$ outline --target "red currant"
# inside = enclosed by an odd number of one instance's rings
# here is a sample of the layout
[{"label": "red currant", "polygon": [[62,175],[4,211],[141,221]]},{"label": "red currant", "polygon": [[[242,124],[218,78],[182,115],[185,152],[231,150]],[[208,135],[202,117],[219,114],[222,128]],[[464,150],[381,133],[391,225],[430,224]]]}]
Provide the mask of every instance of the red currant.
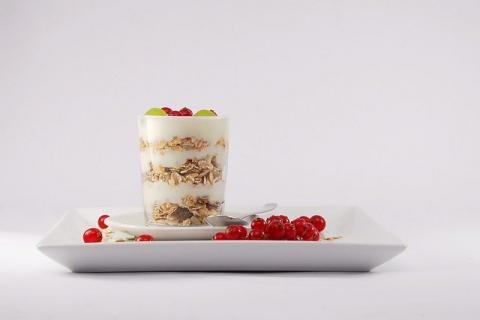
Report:
[{"label": "red currant", "polygon": [[183,108],[179,110],[179,111],[182,116],[192,116],[193,114],[192,110],[186,107]]},{"label": "red currant", "polygon": [[286,223],[284,224],[285,234],[285,239],[288,240],[295,240],[297,239],[297,235],[296,230],[294,224],[290,223]]},{"label": "red currant", "polygon": [[228,240],[242,240],[246,239],[247,235],[247,230],[244,226],[236,225],[230,225],[232,226],[228,226],[226,230],[226,235]]},{"label": "red currant", "polygon": [[260,218],[255,218],[251,223],[251,228],[254,230],[259,230],[264,231],[265,229],[266,223],[264,219]]},{"label": "red currant", "polygon": [[263,230],[256,229],[252,229],[249,234],[248,239],[249,240],[264,240],[265,236]]},{"label": "red currant", "polygon": [[302,237],[305,230],[305,226],[308,222],[309,224],[308,220],[302,219],[303,218],[298,218],[292,221],[293,226],[294,225],[298,236]]},{"label": "red currant", "polygon": [[90,228],[86,230],[83,235],[83,241],[86,243],[102,242],[102,234],[100,230],[96,228]]},{"label": "red currant", "polygon": [[101,215],[98,219],[98,224],[101,229],[105,229],[109,226],[105,223],[105,219],[109,217],[109,215],[103,214],[105,215]]},{"label": "red currant", "polygon": [[314,225],[308,222],[304,224],[304,230],[302,234],[300,235],[304,240],[307,239],[311,238],[314,234],[316,232],[318,232]]},{"label": "red currant", "polygon": [[274,220],[267,224],[266,229],[266,234],[268,239],[273,240],[281,240],[283,239],[285,235],[285,231],[284,224],[279,220]]},{"label": "red currant", "polygon": [[154,239],[154,237],[148,234],[141,234],[143,235],[139,235],[136,239],[136,241],[153,241]]},{"label": "red currant", "polygon": [[215,240],[227,240],[226,234],[223,232],[217,232],[213,237],[212,239]]},{"label": "red currant", "polygon": [[277,216],[284,224],[289,223],[290,223],[290,221],[288,217],[284,215],[279,215]]},{"label": "red currant", "polygon": [[165,107],[160,108],[168,114],[170,114],[172,111],[172,109],[167,106],[163,106]]},{"label": "red currant", "polygon": [[170,111],[172,112],[168,113],[168,116],[182,116],[182,114],[178,111]]},{"label": "red currant", "polygon": [[310,219],[310,221],[317,229],[320,232],[324,230],[326,226],[326,222],[324,218],[322,216],[318,215],[313,215]]},{"label": "red currant", "polygon": [[275,221],[281,221],[283,223],[282,219],[279,216],[275,215],[271,215],[273,216],[268,217],[266,221],[267,226],[270,222]]},{"label": "red currant", "polygon": [[302,240],[307,241],[319,241],[320,239],[320,234],[319,232],[315,227],[312,232],[306,232]]}]

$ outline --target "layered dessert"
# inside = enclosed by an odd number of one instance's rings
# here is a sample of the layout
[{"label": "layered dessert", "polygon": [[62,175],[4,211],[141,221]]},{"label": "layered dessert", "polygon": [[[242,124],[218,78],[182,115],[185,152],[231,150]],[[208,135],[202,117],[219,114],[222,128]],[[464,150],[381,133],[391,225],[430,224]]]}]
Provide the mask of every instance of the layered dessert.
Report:
[{"label": "layered dessert", "polygon": [[179,111],[174,111],[167,107],[150,109],[145,115],[139,117],[138,121],[140,141],[142,183],[145,215],[147,224],[154,224],[184,226],[205,224],[206,217],[221,214],[224,206],[225,182],[227,164],[228,136],[228,124],[227,119],[217,116],[213,110],[201,110],[194,114],[188,108],[184,108]]}]

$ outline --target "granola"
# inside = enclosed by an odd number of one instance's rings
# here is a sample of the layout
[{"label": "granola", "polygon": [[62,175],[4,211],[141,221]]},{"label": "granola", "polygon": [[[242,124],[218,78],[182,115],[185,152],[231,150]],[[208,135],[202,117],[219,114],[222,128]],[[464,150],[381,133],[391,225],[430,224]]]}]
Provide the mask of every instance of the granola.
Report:
[{"label": "granola", "polygon": [[162,181],[174,186],[183,183],[195,185],[203,184],[206,185],[212,185],[221,180],[222,178],[222,170],[219,166],[214,155],[209,155],[205,157],[189,159],[181,166],[177,168],[172,167],[156,166],[150,162],[149,169],[145,174],[145,180],[152,182]]},{"label": "granola", "polygon": [[140,139],[140,149],[142,152],[147,150],[148,148],[148,142],[143,139]]},{"label": "granola", "polygon": [[141,151],[145,151],[146,149],[151,148],[153,152],[163,154],[166,150],[179,151],[189,151],[193,150],[197,151],[201,151],[208,147],[208,141],[202,138],[188,137],[180,137],[174,136],[171,140],[167,141],[162,140],[157,142],[149,143],[141,138],[140,143],[140,147]]},{"label": "granola", "polygon": [[172,225],[180,225],[184,226],[205,224],[205,220],[208,216],[215,215],[219,215],[222,204],[222,202],[210,202],[208,197],[199,197],[187,196],[182,199],[182,203],[178,204],[169,202],[161,203],[155,203],[153,207],[153,211],[152,215],[154,223]]},{"label": "granola", "polygon": [[226,147],[225,139],[222,136],[216,143],[216,145],[224,148]]}]

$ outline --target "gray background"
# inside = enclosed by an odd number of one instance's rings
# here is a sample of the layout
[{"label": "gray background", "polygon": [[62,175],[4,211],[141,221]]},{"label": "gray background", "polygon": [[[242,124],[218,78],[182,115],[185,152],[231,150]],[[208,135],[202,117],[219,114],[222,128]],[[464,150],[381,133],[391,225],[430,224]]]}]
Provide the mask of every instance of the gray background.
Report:
[{"label": "gray background", "polygon": [[[432,277],[414,290],[423,296],[443,292],[454,296],[444,300],[428,299],[411,308],[412,316],[468,314],[476,307],[467,291],[479,288],[479,275],[458,280],[440,272],[436,278],[432,269],[451,264],[450,272],[460,266],[478,268],[480,257],[473,243],[479,239],[474,227],[479,221],[480,157],[479,145],[480,125],[480,1],[10,1],[0,0],[0,211],[2,218],[0,232],[26,232],[36,240],[70,207],[141,205],[136,116],[154,105],[211,107],[231,119],[231,143],[227,197],[229,204],[259,204],[273,200],[285,205],[351,204],[363,207],[370,215],[404,239],[411,248],[387,269],[403,274],[391,281],[383,279],[375,292],[381,299],[384,283],[389,290],[416,282],[401,272],[422,269]],[[212,290],[225,290],[241,276],[214,276]],[[281,281],[292,281],[283,290],[300,289],[318,278],[293,280],[286,276]],[[192,291],[201,294],[199,278],[189,275]],[[11,263],[11,271],[37,262],[19,260]],[[333,291],[348,278],[329,279]],[[267,286],[272,278],[255,277],[251,280]],[[369,286],[372,282],[354,278],[353,283]],[[272,296],[271,303],[284,301],[284,296]],[[411,294],[409,287],[401,287],[403,297]],[[383,317],[372,309],[363,315]],[[395,307],[396,297],[383,304]],[[32,271],[26,268],[16,281]],[[155,291],[144,283],[142,289]],[[45,262],[46,271],[54,266]],[[244,293],[261,289],[247,288]],[[443,246],[452,250],[446,255]],[[76,279],[68,279],[74,287]],[[451,283],[442,285],[450,277]]]}]

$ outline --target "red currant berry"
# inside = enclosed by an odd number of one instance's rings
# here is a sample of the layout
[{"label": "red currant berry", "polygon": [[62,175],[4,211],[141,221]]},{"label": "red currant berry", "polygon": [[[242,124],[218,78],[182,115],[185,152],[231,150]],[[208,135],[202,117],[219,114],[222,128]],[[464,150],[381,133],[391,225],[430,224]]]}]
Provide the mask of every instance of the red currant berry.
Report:
[{"label": "red currant berry", "polygon": [[268,217],[266,221],[267,226],[270,222],[275,221],[281,221],[283,223],[282,219],[279,216],[275,215],[271,215],[273,216]]},{"label": "red currant berry", "polygon": [[223,232],[217,232],[213,237],[212,239],[215,240],[227,240],[226,234]]},{"label": "red currant berry", "polygon": [[319,241],[320,239],[320,234],[319,232],[315,227],[312,232],[305,232],[305,234],[302,240],[307,241]]},{"label": "red currant berry", "polygon": [[296,218],[298,219],[293,220],[292,223],[295,227],[297,234],[300,237],[302,237],[305,230],[305,225],[310,222],[307,221],[307,220],[300,218]]},{"label": "red currant berry", "polygon": [[182,114],[178,111],[170,111],[172,112],[168,113],[168,116],[182,116]]},{"label": "red currant berry", "polygon": [[255,218],[251,223],[251,228],[254,230],[261,230],[263,232],[265,229],[266,223],[264,219],[260,218]]},{"label": "red currant berry", "polygon": [[106,215],[101,215],[98,219],[98,224],[101,229],[105,229],[109,226],[105,223],[105,219],[109,217],[109,215],[108,215],[104,214]]},{"label": "red currant berry", "polygon": [[296,240],[297,238],[297,233],[294,224],[290,223],[286,223],[284,224],[285,232],[285,239],[288,240]]},{"label": "red currant berry", "polygon": [[182,116],[192,116],[193,114],[192,110],[186,107],[183,108],[178,111],[180,112]]},{"label": "red currant berry", "polygon": [[96,228],[90,228],[86,230],[83,235],[83,241],[86,243],[102,242],[102,234],[100,230]]},{"label": "red currant berry", "polygon": [[326,226],[326,222],[324,218],[322,216],[318,215],[315,215],[310,218],[310,222],[316,227],[319,232],[320,232],[324,230]]},{"label": "red currant berry", "polygon": [[284,224],[279,220],[274,220],[267,224],[266,229],[266,234],[268,239],[273,240],[281,240],[283,239],[285,235],[285,231]]},{"label": "red currant berry", "polygon": [[299,216],[301,217],[297,217],[296,220],[299,219],[307,221],[305,222],[310,222],[310,218],[306,216]]},{"label": "red currant berry", "polygon": [[230,225],[232,226],[228,226],[226,230],[226,235],[228,240],[242,240],[246,239],[247,235],[247,230],[244,226],[236,225]]},{"label": "red currant berry", "polygon": [[289,223],[290,223],[290,221],[288,217],[284,215],[279,215],[277,216],[284,224]]},{"label": "red currant berry", "polygon": [[136,239],[136,241],[153,241],[154,239],[154,237],[148,234],[141,234],[143,235],[139,235]]},{"label": "red currant berry", "polygon": [[168,114],[170,114],[172,111],[172,109],[166,106],[163,106],[165,107],[160,108]]},{"label": "red currant berry", "polygon": [[313,224],[309,223],[305,223],[304,227],[304,231],[302,235],[301,233],[301,236],[303,240],[311,238],[314,234],[315,232],[319,232],[318,231]]},{"label": "red currant berry", "polygon": [[249,234],[248,239],[249,240],[264,240],[265,236],[263,230],[256,229],[252,229]]}]

